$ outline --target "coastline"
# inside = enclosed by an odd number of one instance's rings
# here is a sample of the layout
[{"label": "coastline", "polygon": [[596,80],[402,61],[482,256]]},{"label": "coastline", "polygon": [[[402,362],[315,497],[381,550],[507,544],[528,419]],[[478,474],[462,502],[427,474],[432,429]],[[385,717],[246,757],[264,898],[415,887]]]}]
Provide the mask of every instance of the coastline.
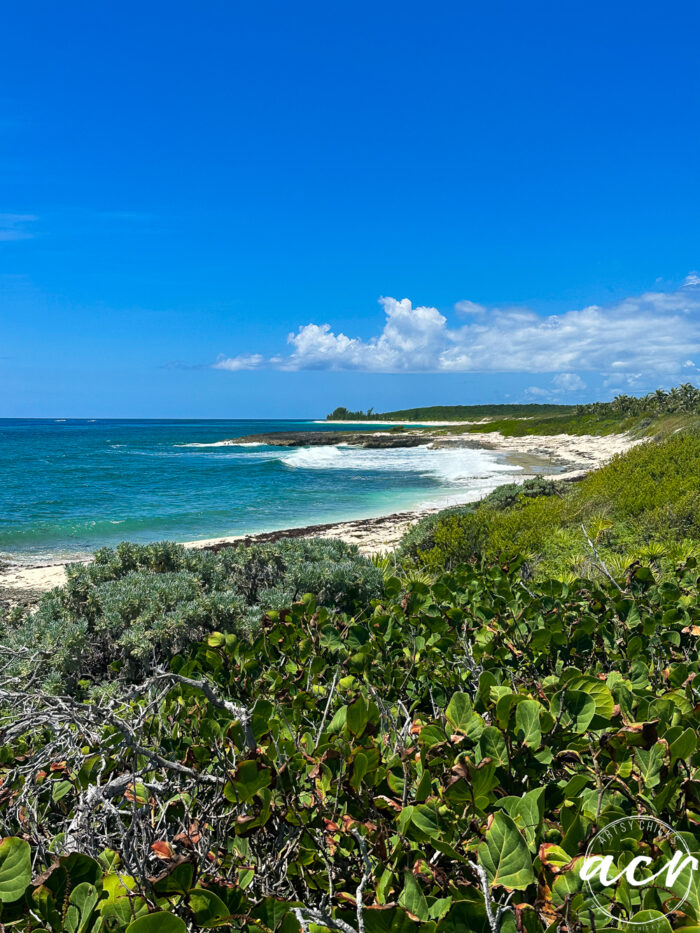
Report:
[{"label": "coastline", "polygon": [[[442,448],[464,447],[485,449],[500,453],[518,469],[516,482],[534,475],[564,481],[576,481],[583,478],[589,470],[601,466],[617,453],[621,453],[640,442],[623,435],[590,436],[565,435],[508,437],[492,433],[480,433],[466,436],[441,437],[435,446]],[[443,503],[418,506],[413,509],[374,516],[215,538],[204,538],[182,543],[185,547],[217,550],[232,545],[274,541],[286,538],[316,537],[335,538],[357,545],[361,553],[369,556],[393,550],[407,531],[422,518],[447,507],[475,501],[489,490],[457,495]],[[8,564],[0,567],[0,603],[34,605],[42,594],[65,583],[65,566],[75,563],[88,564],[92,558],[80,558],[68,560],[57,560],[35,565]],[[504,481],[511,482],[513,477],[504,477]]]}]

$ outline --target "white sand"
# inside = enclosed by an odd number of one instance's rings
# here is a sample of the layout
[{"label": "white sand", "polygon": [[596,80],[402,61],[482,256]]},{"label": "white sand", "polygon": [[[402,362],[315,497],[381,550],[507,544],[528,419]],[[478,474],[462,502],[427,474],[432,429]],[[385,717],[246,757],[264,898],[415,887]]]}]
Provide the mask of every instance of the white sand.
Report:
[{"label": "white sand", "polygon": [[339,424],[347,426],[347,430],[351,430],[351,426],[357,425],[370,426],[404,426],[409,427],[413,426],[418,427],[443,427],[460,425],[483,424],[488,423],[494,419],[487,418],[482,419],[465,421],[409,421],[361,420],[357,421],[337,420],[319,420],[310,423],[323,424]]}]

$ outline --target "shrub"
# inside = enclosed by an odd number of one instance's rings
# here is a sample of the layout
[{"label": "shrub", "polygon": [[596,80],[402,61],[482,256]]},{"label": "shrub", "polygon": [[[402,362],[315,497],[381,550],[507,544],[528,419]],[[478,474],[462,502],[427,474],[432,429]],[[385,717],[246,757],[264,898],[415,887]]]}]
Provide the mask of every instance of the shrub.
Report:
[{"label": "shrub", "polygon": [[[14,625],[6,622],[6,642],[11,646],[37,645],[41,652],[40,673],[55,688],[75,689],[81,678],[96,683],[118,676],[135,680],[213,630],[246,632],[254,628],[265,611],[288,605],[307,592],[314,592],[319,604],[349,612],[381,594],[382,572],[353,547],[337,540],[297,539],[265,544],[225,548],[216,554],[165,542],[145,546],[126,543],[96,552],[93,564],[68,566],[66,585],[44,596],[35,612]],[[20,654],[14,664],[16,671],[26,673],[37,663]]]},{"label": "shrub", "polygon": [[478,560],[510,562],[515,556],[523,558],[543,576],[568,574],[572,567],[597,575],[602,569],[592,553],[581,526],[585,526],[589,535],[595,539],[601,558],[619,560],[653,542],[669,545],[679,540],[700,538],[700,491],[697,480],[700,470],[700,436],[680,433],[660,443],[644,443],[612,459],[610,463],[569,488],[537,478],[520,487],[512,483],[498,488],[475,507],[444,511],[417,525],[402,545],[402,553],[435,571]]},{"label": "shrub", "polygon": [[482,506],[500,509],[504,509],[512,506],[527,499],[555,495],[559,490],[559,486],[556,482],[541,476],[536,476],[526,480],[521,484],[515,483],[505,484],[496,488],[482,500]]},{"label": "shrub", "polygon": [[[497,568],[464,568],[428,584],[387,579],[384,597],[360,617],[335,616],[309,597],[265,618],[252,640],[216,633],[174,660],[171,673],[116,696],[79,704],[18,690],[0,710],[0,836],[15,837],[0,841],[0,897],[4,929],[66,933],[175,933],[211,929],[251,933],[338,930],[398,933],[598,931],[639,927],[671,933],[671,921],[653,922],[673,905],[673,929],[697,932],[700,915],[697,875],[679,876],[674,899],[662,886],[611,885],[602,901],[591,896],[581,879],[581,858],[593,836],[617,819],[645,817],[668,824],[697,857],[700,777],[697,634],[700,629],[697,563],[693,559],[660,585],[646,565],[619,582],[528,583]],[[640,853],[653,873],[670,857],[667,839],[628,823],[629,832],[608,840],[612,877]]]}]

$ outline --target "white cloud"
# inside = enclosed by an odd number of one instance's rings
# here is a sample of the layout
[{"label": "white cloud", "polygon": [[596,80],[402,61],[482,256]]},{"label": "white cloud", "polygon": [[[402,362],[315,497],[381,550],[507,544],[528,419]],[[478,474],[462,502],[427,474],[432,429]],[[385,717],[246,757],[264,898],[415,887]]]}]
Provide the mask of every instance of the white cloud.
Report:
[{"label": "white cloud", "polygon": [[463,300],[456,303],[454,307],[459,314],[479,316],[485,314],[487,310],[485,306],[468,300]]},{"label": "white cloud", "polygon": [[470,315],[468,322],[451,325],[445,316],[432,306],[414,307],[409,299],[381,298],[385,319],[382,331],[368,340],[333,332],[329,324],[305,324],[287,338],[292,352],[265,359],[259,354],[245,354],[232,358],[221,357],[213,366],[230,370],[251,369],[265,366],[286,370],[336,370],[389,373],[424,372],[503,372],[560,373],[563,381],[556,388],[569,391],[580,389],[578,372],[665,374],[669,377],[680,371],[688,358],[700,353],[700,290],[684,287],[672,292],[650,292],[604,307],[595,305],[554,315],[542,316],[523,308],[486,309]]},{"label": "white cloud", "polygon": [[568,392],[582,391],[586,388],[586,384],[576,373],[561,373],[554,376],[553,381],[554,385],[560,390]]},{"label": "white cloud", "polygon": [[265,362],[265,358],[260,354],[241,354],[232,358],[227,358],[221,355],[213,365],[213,368],[230,371],[250,370],[258,368]]},{"label": "white cloud", "polygon": [[27,239],[31,239],[33,234],[26,229],[26,225],[38,219],[36,216],[28,214],[18,214],[0,213],[0,241],[14,241]]},{"label": "white cloud", "polygon": [[695,286],[700,285],[700,275],[698,275],[697,271],[691,271],[686,277],[683,284],[686,287]]},{"label": "white cloud", "polygon": [[552,395],[551,391],[542,387],[536,386],[530,386],[524,391],[524,397],[541,400],[546,399],[550,399]]},{"label": "white cloud", "polygon": [[617,372],[609,374],[602,384],[606,387],[615,386],[624,386],[627,388],[638,388],[646,375],[642,372],[637,372],[621,373]]}]

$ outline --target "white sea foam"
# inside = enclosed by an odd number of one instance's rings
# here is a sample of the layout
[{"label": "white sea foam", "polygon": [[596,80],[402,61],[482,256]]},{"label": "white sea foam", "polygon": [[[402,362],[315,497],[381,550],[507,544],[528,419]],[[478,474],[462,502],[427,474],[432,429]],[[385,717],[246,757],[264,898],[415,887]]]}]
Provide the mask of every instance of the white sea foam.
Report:
[{"label": "white sea foam", "polygon": [[185,448],[206,448],[229,447],[257,447],[266,446],[261,442],[250,442],[236,443],[235,441],[227,440],[207,443],[197,443],[177,444],[173,445],[174,447]]},{"label": "white sea foam", "polygon": [[381,449],[369,449],[339,445],[296,449],[280,458],[286,466],[296,469],[331,469],[361,471],[404,472],[432,476],[444,485],[477,489],[495,485],[505,481],[504,474],[518,472],[521,468],[502,463],[493,452],[466,448],[452,449],[433,449],[428,447]]}]

